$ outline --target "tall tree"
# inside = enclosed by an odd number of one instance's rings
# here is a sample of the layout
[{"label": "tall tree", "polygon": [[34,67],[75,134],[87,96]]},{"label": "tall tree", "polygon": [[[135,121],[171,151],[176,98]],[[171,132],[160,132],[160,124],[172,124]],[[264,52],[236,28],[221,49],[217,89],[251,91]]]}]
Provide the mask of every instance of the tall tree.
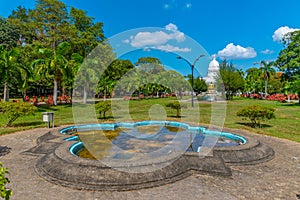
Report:
[{"label": "tall tree", "polygon": [[37,74],[40,74],[42,78],[53,80],[54,85],[53,94],[54,105],[58,105],[57,104],[58,82],[62,80],[62,77],[67,68],[68,64],[68,60],[66,58],[66,54],[68,53],[69,47],[68,43],[62,43],[54,50],[47,48],[41,47],[37,47],[36,51],[37,50],[40,56],[39,55],[40,58],[35,60],[32,64]]},{"label": "tall tree", "polygon": [[113,91],[114,87],[121,78],[130,70],[134,68],[134,65],[128,60],[124,60],[116,59],[118,60],[114,60],[107,68],[101,76],[98,85],[98,92],[103,92],[105,99],[108,92],[111,97],[113,96]]},{"label": "tall tree", "polygon": [[283,38],[284,47],[286,47],[284,49],[280,51],[279,55],[275,63],[279,68],[279,70],[283,71],[284,73],[285,78],[289,80],[295,75],[300,74],[300,31],[297,31],[289,33]]},{"label": "tall tree", "polygon": [[139,75],[140,81],[140,90],[144,90],[147,96],[148,96],[150,91],[151,85],[154,81],[155,83],[155,77],[161,75],[161,73],[165,71],[164,67],[159,59],[154,57],[140,57],[136,63],[134,64],[138,66],[137,69]]},{"label": "tall tree", "polygon": [[272,66],[273,64],[273,62],[261,61],[260,64],[260,68],[261,74],[264,80],[264,99],[267,96],[268,92],[268,81],[270,80],[271,76],[275,74],[275,71]]},{"label": "tall tree", "polygon": [[39,43],[48,48],[54,51],[60,43],[71,39],[71,36],[67,33],[69,27],[68,20],[68,16],[67,7],[64,3],[57,0],[37,0],[35,8],[31,11],[31,15],[33,19],[35,32]]},{"label": "tall tree", "polygon": [[82,91],[83,103],[87,103],[88,93],[93,96],[97,91],[97,87],[100,78],[107,68],[115,59],[115,55],[112,50],[112,48],[108,43],[102,42],[104,43],[99,43],[97,47],[91,52],[90,52],[88,56],[83,62],[77,74],[74,85],[75,89],[79,91]]},{"label": "tall tree", "polygon": [[34,40],[38,39],[36,37],[36,33],[34,29],[34,25],[33,21],[31,17],[31,10],[27,10],[27,9],[21,6],[18,6],[16,10],[13,10],[11,14],[8,18],[7,20],[9,23],[10,24],[18,28],[19,32],[18,43],[23,45],[26,44],[31,44]]},{"label": "tall tree", "polygon": [[241,90],[243,90],[245,84],[244,79],[241,73],[236,69],[232,63],[228,64],[226,60],[224,60],[220,65],[220,69],[216,79],[216,84],[218,89],[224,89],[226,95],[226,99],[229,100],[233,98],[233,94],[238,91]]},{"label": "tall tree", "polygon": [[57,0],[37,0],[36,4],[35,9],[32,10],[30,14],[33,19],[34,27],[34,31],[36,35],[38,47],[37,47],[41,57],[35,61],[34,61],[33,65],[37,68],[35,72],[43,73],[45,78],[51,78],[53,81],[53,96],[54,104],[57,105],[58,82],[62,76],[62,68],[66,68],[65,67],[67,60],[61,52],[57,52],[57,50],[64,46],[65,42],[71,39],[71,35],[68,33],[69,29],[68,18],[67,6],[63,3]]},{"label": "tall tree", "polygon": [[[300,89],[297,85],[300,81],[300,32],[299,30],[297,31],[291,32],[285,35],[283,39],[284,49],[280,51],[279,55],[275,63],[278,66],[279,70],[283,71],[284,73],[284,79],[290,82],[290,85],[293,86],[293,90],[296,89],[299,97],[300,95]],[[300,102],[300,97],[299,99],[299,104]]]},{"label": "tall tree", "polygon": [[19,48],[14,48],[10,50],[5,50],[2,46],[0,49],[0,73],[4,83],[4,98],[3,96],[4,101],[9,101],[9,83],[13,81],[17,82],[21,80],[15,80],[17,77],[21,77],[23,75],[21,74],[26,74],[28,73],[28,69],[22,65],[20,63],[20,52]]},{"label": "tall tree", "polygon": [[[58,87],[62,87],[63,93],[66,88],[72,90],[74,79],[85,57],[89,56],[92,51],[98,44],[103,43],[105,39],[102,28],[104,23],[98,22],[94,22],[94,18],[87,16],[85,11],[71,7],[70,9],[61,0],[36,0],[35,6],[32,10],[28,10],[20,6],[12,12],[8,19],[0,21],[0,42],[5,41],[5,47],[19,45],[37,50],[28,59],[20,60],[24,66],[28,66],[28,60],[33,59],[31,67],[36,66],[35,72],[43,72],[44,75],[38,73],[36,78],[40,78],[37,85],[49,86],[49,77],[51,77],[54,90],[53,89],[54,102],[57,95]],[[68,54],[56,51],[60,49],[68,43]],[[9,33],[4,37],[2,33]],[[49,57],[45,57],[45,54],[49,54]],[[6,39],[9,35],[10,40]],[[112,55],[112,50],[109,54]]]},{"label": "tall tree", "polygon": [[268,82],[268,92],[272,94],[273,93],[279,93],[284,92],[285,94],[284,87],[284,86],[286,82],[282,81],[282,74],[284,73],[280,72],[275,73],[273,76],[272,75],[269,81]]},{"label": "tall tree", "polygon": [[67,89],[69,93],[69,96],[72,96],[73,92],[73,89],[75,78],[80,67],[84,60],[84,57],[78,53],[72,53],[71,57],[66,59],[68,59],[68,64],[66,68],[64,70],[64,75],[62,78],[62,91],[64,95]]},{"label": "tall tree", "polygon": [[244,89],[248,92],[251,92],[256,93],[262,91],[262,83],[261,74],[261,70],[255,67],[254,67],[246,70],[245,86],[246,88]]},{"label": "tall tree", "polygon": [[85,11],[71,7],[70,14],[70,23],[76,28],[75,33],[71,39],[73,45],[76,52],[80,54],[84,57],[86,57],[100,42],[104,42],[104,38],[105,39],[102,27],[103,27],[103,23],[99,22],[94,23],[94,18],[92,17],[87,16]]},{"label": "tall tree", "polygon": [[1,18],[0,16],[0,47],[1,45],[4,49],[9,50],[17,46],[19,37],[19,29],[15,26],[11,24],[9,24],[5,18]]}]

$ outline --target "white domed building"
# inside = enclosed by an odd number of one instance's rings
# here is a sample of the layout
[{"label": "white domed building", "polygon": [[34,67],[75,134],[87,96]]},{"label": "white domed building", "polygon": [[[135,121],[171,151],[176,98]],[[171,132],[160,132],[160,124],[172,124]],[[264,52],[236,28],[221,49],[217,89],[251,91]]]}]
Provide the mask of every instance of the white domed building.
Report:
[{"label": "white domed building", "polygon": [[216,79],[217,75],[219,72],[219,63],[216,59],[216,54],[215,56],[214,54],[213,59],[209,64],[207,77],[203,77],[203,81],[204,79],[207,85],[211,84],[215,84],[216,83]]}]

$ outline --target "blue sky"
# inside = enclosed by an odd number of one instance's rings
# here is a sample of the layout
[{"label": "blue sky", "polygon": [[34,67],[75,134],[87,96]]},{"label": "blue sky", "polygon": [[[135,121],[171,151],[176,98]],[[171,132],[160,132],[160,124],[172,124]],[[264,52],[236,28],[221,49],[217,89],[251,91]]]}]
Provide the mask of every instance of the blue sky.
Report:
[{"label": "blue sky", "polygon": [[[282,34],[295,29],[300,29],[300,18],[299,16],[300,0],[288,0],[282,1],[272,0],[217,0],[213,1],[193,0],[111,0],[105,1],[101,0],[62,0],[68,5],[85,10],[89,16],[95,17],[95,21],[100,21],[104,23],[104,31],[107,38],[113,37],[117,34],[121,35],[120,43],[126,43],[132,47],[139,49],[146,54],[152,51],[148,50],[153,47],[162,51],[168,56],[172,54],[178,54],[184,56],[191,62],[199,55],[203,53],[207,56],[196,64],[205,66],[211,58],[210,55],[217,54],[219,61],[224,58],[232,62],[237,68],[246,69],[253,66],[253,63],[262,60],[274,60],[278,55],[279,51],[283,48],[283,44],[279,42]],[[22,5],[27,8],[33,8],[35,2],[32,0],[0,0],[1,4],[0,11],[0,15],[7,17],[11,11],[19,5]],[[193,40],[203,47],[204,51],[198,48],[191,48]],[[174,65],[175,60],[169,62],[166,58],[166,65]],[[183,73],[187,73],[188,67],[181,61],[182,68],[187,68]],[[138,29],[143,27],[159,27],[155,29],[148,28]],[[147,33],[151,40],[147,45]],[[136,28],[139,32],[130,31]],[[127,35],[123,32],[127,30]],[[159,35],[163,32],[167,34]],[[145,43],[137,43],[143,41]]]}]

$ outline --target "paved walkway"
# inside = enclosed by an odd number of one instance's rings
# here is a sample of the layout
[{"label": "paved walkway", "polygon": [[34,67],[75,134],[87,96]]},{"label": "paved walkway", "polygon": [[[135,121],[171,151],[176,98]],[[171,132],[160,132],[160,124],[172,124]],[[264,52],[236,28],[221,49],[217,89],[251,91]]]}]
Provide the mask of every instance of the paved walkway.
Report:
[{"label": "paved walkway", "polygon": [[38,157],[21,153],[37,145],[35,140],[49,130],[45,128],[41,128],[0,136],[0,160],[4,166],[9,168],[11,183],[7,186],[13,190],[12,200],[70,200],[85,199],[89,200],[104,199],[172,199],[237,199],[279,199],[298,200],[297,194],[300,194],[300,144],[286,140],[255,134],[251,135],[272,147],[275,152],[275,158],[271,161],[255,165],[239,166],[231,166],[233,176],[228,178],[204,175],[194,175],[174,183],[153,188],[121,192],[98,192],[77,190],[53,184],[38,176],[34,169]]}]

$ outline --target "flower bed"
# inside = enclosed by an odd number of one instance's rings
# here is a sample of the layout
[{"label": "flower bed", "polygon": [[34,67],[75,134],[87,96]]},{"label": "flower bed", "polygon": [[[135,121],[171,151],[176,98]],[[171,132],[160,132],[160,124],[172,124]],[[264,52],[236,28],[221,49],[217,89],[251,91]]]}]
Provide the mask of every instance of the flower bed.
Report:
[{"label": "flower bed", "polygon": [[[273,101],[278,101],[284,103],[288,101],[289,100],[298,100],[298,95],[296,94],[287,94],[289,95],[281,94],[271,94],[266,97],[266,100]],[[245,98],[262,99],[263,99],[262,95],[254,93],[252,94],[242,94],[241,96]]]},{"label": "flower bed", "polygon": [[[55,105],[54,104],[54,102],[53,95],[48,95],[48,97],[46,101],[45,102],[45,97],[43,96],[40,97],[40,101],[39,98],[37,96],[33,96],[31,99],[29,96],[25,96],[24,100],[25,102],[29,102],[36,106],[43,105],[41,104],[45,104],[49,106]],[[57,103],[60,104],[70,104],[72,103],[72,99],[67,95],[63,95],[57,98]]]}]

